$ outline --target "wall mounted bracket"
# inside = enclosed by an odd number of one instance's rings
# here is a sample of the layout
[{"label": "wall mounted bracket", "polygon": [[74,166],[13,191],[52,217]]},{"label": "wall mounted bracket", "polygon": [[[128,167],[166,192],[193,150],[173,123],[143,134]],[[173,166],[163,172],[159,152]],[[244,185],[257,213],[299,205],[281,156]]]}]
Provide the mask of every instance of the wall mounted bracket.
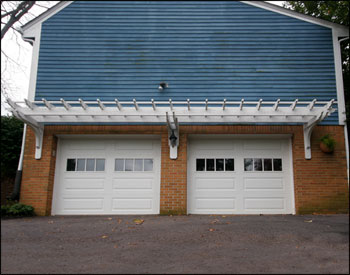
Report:
[{"label": "wall mounted bracket", "polygon": [[[168,114],[170,113],[166,112],[166,116],[168,132],[168,142],[170,150],[170,159],[177,159],[179,142],[180,137],[179,134],[179,126],[178,119],[175,115],[175,112],[172,112],[172,116]],[[176,138],[173,139],[174,135]]]},{"label": "wall mounted bracket", "polygon": [[34,130],[36,142],[35,153],[35,159],[41,159],[42,153],[43,140],[44,130],[44,125],[41,124],[37,122],[33,119],[24,115],[20,112],[17,111],[17,109],[18,105],[10,99],[7,99],[8,104],[12,107],[12,111],[13,115],[22,121],[23,121],[28,125]]}]

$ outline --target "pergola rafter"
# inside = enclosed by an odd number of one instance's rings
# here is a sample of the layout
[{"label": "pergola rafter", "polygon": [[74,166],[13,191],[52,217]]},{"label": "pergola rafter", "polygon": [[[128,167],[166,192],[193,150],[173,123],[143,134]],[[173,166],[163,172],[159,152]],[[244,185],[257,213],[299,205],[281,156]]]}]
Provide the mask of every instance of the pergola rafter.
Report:
[{"label": "pergola rafter", "polygon": [[[81,99],[77,101],[66,101],[62,99],[58,101],[49,101],[45,99],[41,101],[33,101],[13,102],[9,98],[8,102],[14,115],[34,128],[37,128],[36,135],[42,135],[45,124],[56,123],[122,123],[167,123],[169,131],[174,131],[178,136],[179,124],[201,123],[205,124],[234,123],[252,124],[257,123],[298,123],[304,125],[305,158],[310,159],[311,155],[310,137],[314,126],[336,110],[332,106],[337,103],[333,99],[329,101],[319,101],[303,102],[296,99],[292,101],[265,101],[261,99],[257,101],[229,101],[225,99],[221,101],[192,101],[188,99],[184,101],[157,101],[153,100],[137,102],[135,98],[131,101],[102,101],[98,99],[94,101],[85,101]],[[41,158],[41,145],[37,144],[36,158]],[[42,137],[37,139],[38,143],[42,143]]]}]

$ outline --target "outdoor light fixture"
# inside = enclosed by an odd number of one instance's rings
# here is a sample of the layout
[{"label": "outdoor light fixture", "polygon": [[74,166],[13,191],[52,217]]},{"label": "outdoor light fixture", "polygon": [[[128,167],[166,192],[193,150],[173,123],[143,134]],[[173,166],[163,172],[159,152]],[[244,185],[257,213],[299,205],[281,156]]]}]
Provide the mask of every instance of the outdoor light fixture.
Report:
[{"label": "outdoor light fixture", "polygon": [[176,145],[177,137],[176,137],[173,129],[172,132],[169,138],[172,148],[173,147],[177,146]]},{"label": "outdoor light fixture", "polygon": [[161,90],[162,90],[169,87],[168,83],[164,82],[161,82],[159,85],[158,89]]}]

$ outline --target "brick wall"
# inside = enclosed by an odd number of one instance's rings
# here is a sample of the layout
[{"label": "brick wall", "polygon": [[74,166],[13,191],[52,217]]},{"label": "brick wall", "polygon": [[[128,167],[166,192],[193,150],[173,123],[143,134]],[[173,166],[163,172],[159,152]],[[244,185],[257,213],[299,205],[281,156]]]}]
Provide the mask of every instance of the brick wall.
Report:
[{"label": "brick wall", "polygon": [[[161,136],[161,187],[160,208],[161,214],[185,214],[187,206],[187,138],[189,134],[292,134],[292,144],[295,197],[296,209],[298,214],[313,213],[348,213],[349,206],[344,135],[343,126],[315,126],[312,137],[312,160],[306,160],[304,156],[303,131],[302,126],[236,126],[229,125],[225,126],[180,126],[180,143],[177,160],[169,160],[169,148],[167,138],[167,130],[165,126],[45,126],[42,160],[34,160],[35,139],[33,132],[28,130],[24,157],[23,176],[21,190],[21,202],[34,206],[38,215],[47,215],[51,214],[52,195],[57,145],[56,135],[61,134],[153,134]],[[319,138],[329,132],[337,141],[335,152],[331,154],[325,154],[319,150]]]}]

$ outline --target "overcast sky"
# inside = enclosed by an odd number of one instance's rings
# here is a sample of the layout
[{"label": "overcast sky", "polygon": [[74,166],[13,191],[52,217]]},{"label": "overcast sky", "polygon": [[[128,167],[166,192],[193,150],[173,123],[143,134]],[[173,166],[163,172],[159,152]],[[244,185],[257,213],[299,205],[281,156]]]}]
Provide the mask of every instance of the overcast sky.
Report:
[{"label": "overcast sky", "polygon": [[[18,101],[22,101],[27,98],[28,92],[30,71],[32,54],[32,46],[27,42],[23,41],[19,34],[16,34],[10,29],[1,42],[1,48],[14,62],[6,62],[6,59],[1,56],[1,71],[2,77],[8,85],[7,89],[11,99]],[[45,9],[36,6],[31,9],[31,15],[21,21],[23,25],[24,23],[45,11]],[[10,113],[5,108],[4,99],[2,96],[1,101],[1,115],[6,115]],[[39,4],[52,7],[54,5],[59,1],[43,1]],[[270,3],[282,6],[284,1],[265,1]],[[15,26],[18,27],[22,25],[20,24]]]}]

